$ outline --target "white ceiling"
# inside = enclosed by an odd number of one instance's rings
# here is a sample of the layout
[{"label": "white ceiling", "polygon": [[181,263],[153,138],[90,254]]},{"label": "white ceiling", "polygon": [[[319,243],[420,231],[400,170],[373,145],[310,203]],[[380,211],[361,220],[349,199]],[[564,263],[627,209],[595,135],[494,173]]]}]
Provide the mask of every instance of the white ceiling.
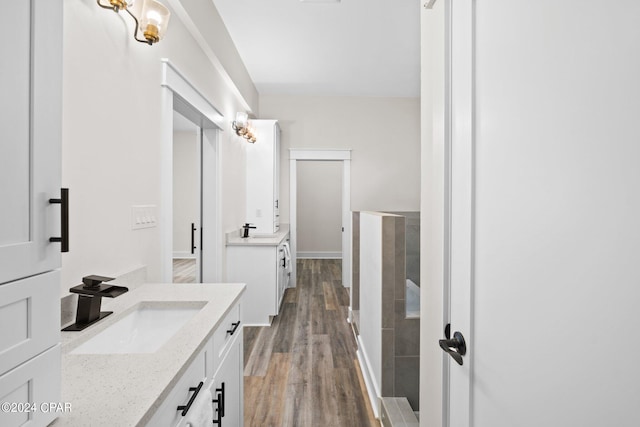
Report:
[{"label": "white ceiling", "polygon": [[294,94],[317,95],[418,97],[420,72],[420,0],[213,0],[260,94]]}]

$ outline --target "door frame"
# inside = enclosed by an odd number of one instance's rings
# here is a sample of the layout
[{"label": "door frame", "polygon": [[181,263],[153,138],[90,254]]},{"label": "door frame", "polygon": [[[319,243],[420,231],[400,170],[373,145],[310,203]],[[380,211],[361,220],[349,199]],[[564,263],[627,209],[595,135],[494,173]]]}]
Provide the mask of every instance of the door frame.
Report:
[{"label": "door frame", "polygon": [[[427,425],[469,426],[472,418],[473,346],[474,271],[475,265],[475,80],[475,9],[472,2],[446,0],[437,6],[423,10],[422,27],[422,40],[428,40],[422,51],[424,73],[423,77],[422,192],[422,248],[421,271],[428,272],[421,296],[421,407],[425,411]],[[459,366],[434,344],[444,336],[444,326],[451,322],[451,332],[461,331],[468,347],[463,366]],[[456,408],[451,410],[455,398]]]},{"label": "door frame", "polygon": [[208,258],[216,261],[203,263],[202,282],[220,282],[222,273],[222,251],[223,247],[221,219],[221,159],[219,145],[219,132],[223,130],[223,116],[203,94],[167,59],[163,58],[161,62],[161,92],[160,157],[161,169],[159,223],[160,227],[161,280],[170,284],[173,280],[173,113],[175,109],[200,127],[202,149],[201,158],[205,164],[215,164],[214,168],[202,167],[201,208],[201,227],[204,218],[210,219],[212,226],[202,227],[202,241],[214,242],[211,249],[207,248]]},{"label": "door frame", "polygon": [[351,238],[350,179],[351,149],[306,149],[290,148],[290,238],[292,271],[290,287],[296,287],[297,259],[297,161],[342,161],[342,189],[341,193],[342,203],[342,225],[343,229],[342,236],[342,283],[344,287],[350,287],[351,283]]},{"label": "door frame", "polygon": [[463,359],[464,364],[459,366],[447,355],[444,368],[448,373],[448,379],[443,386],[443,393],[447,393],[444,419],[449,425],[463,427],[472,425],[473,412],[474,348],[473,310],[474,306],[475,272],[475,191],[476,185],[475,150],[476,132],[475,113],[475,7],[472,1],[450,1],[447,20],[449,38],[447,43],[449,80],[447,91],[450,114],[447,125],[450,130],[449,152],[450,156],[445,170],[449,180],[446,190],[449,198],[448,220],[449,262],[449,280],[445,284],[445,296],[443,307],[446,322],[451,324],[451,334],[459,330],[464,336],[467,352]]}]

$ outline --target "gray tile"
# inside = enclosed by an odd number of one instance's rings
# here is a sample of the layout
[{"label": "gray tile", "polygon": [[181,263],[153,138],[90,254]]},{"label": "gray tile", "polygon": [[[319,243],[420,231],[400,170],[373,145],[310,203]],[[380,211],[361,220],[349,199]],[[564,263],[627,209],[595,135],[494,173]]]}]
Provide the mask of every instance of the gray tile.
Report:
[{"label": "gray tile", "polygon": [[396,217],[395,220],[395,292],[395,299],[405,299],[405,287],[406,269],[405,254],[406,250],[405,245],[405,217]]},{"label": "gray tile", "polygon": [[396,236],[395,225],[395,217],[387,216],[382,218],[382,314],[382,328],[393,328],[395,315],[394,314],[395,284],[396,270],[395,243]]},{"label": "gray tile", "polygon": [[382,374],[381,383],[381,390],[382,396],[395,396],[394,391],[395,380],[394,333],[393,329],[381,329],[382,336],[381,345],[381,370]]},{"label": "gray tile", "polygon": [[395,383],[394,387],[395,391],[395,396],[405,396],[414,410],[419,412],[419,356],[411,356],[407,357],[395,357]]},{"label": "gray tile", "polygon": [[420,319],[405,319],[405,301],[397,300],[395,303],[395,356],[419,356],[420,352]]}]

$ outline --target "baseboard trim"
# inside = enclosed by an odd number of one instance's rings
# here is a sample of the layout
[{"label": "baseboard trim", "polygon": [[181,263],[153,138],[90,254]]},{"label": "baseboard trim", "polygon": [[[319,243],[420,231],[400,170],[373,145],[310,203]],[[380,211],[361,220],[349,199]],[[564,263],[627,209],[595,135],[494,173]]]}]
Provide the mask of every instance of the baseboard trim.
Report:
[{"label": "baseboard trim", "polygon": [[380,393],[371,373],[373,372],[359,335],[357,339],[358,346],[357,355],[361,372],[364,380],[367,391],[374,415],[378,420],[380,417]]},{"label": "baseboard trim", "polygon": [[195,259],[195,254],[191,254],[190,252],[182,251],[176,251],[178,252],[173,252],[173,259]]},{"label": "baseboard trim", "polygon": [[342,252],[320,251],[316,252],[306,251],[297,251],[297,259],[342,259]]}]

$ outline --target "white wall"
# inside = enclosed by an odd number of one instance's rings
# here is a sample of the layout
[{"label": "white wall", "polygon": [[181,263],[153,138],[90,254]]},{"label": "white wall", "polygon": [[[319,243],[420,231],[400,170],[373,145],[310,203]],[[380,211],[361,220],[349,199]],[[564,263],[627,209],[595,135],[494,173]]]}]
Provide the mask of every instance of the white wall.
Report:
[{"label": "white wall", "polygon": [[198,178],[199,167],[198,160],[199,132],[186,132],[174,132],[173,137],[174,168],[173,173],[174,180],[173,184],[173,255],[186,256],[191,254],[191,223],[199,223],[199,187]]},{"label": "white wall", "polygon": [[[396,211],[400,210],[417,211],[420,205],[420,107],[418,98],[383,98],[262,95],[260,99],[260,117],[278,119],[282,129],[281,146],[281,165],[289,164],[289,148],[339,149],[352,148],[351,175],[351,210]],[[289,168],[283,167],[281,171],[281,222],[289,223]]]},{"label": "white wall", "polygon": [[342,225],[341,206],[342,176],[343,162],[331,161],[299,161],[297,165],[297,252],[299,256],[309,253],[312,257],[318,253],[340,254],[342,250],[342,236],[341,229]]},{"label": "white wall", "polygon": [[445,113],[444,109],[445,99],[445,30],[444,26],[445,18],[444,2],[436,2],[433,11],[422,8],[421,17],[421,62],[422,99],[421,120],[422,125],[421,160],[422,166],[420,248],[421,257],[420,328],[420,426],[443,426],[443,376],[442,372],[443,352],[436,344],[443,336],[443,285],[445,278],[445,234],[444,230],[445,200],[444,194],[445,188]]},{"label": "white wall", "polygon": [[379,213],[361,212],[360,217],[360,309],[359,337],[360,350],[365,356],[371,380],[375,383],[375,395],[380,396],[382,380],[382,253],[382,217]]},{"label": "white wall", "polygon": [[[62,295],[86,274],[118,275],[141,265],[147,265],[149,281],[160,279],[160,228],[132,230],[130,225],[131,205],[150,204],[160,206],[160,179],[161,175],[159,151],[161,110],[161,58],[168,58],[225,117],[225,125],[220,140],[222,164],[222,232],[234,229],[243,221],[245,208],[244,143],[230,130],[230,120],[247,102],[238,96],[240,90],[229,86],[229,80],[204,52],[174,12],[166,38],[154,47],[139,43],[132,39],[132,22],[127,16],[99,8],[93,0],[64,1],[63,148],[62,185],[70,188],[70,252],[62,257]],[[189,0],[197,3],[201,10],[215,10],[209,0]],[[252,109],[258,112],[257,95],[254,88],[248,96]],[[217,14],[213,14],[206,25],[223,27]],[[223,55],[234,56],[234,49],[226,42]],[[245,81],[245,73],[236,72],[238,81]]]}]

